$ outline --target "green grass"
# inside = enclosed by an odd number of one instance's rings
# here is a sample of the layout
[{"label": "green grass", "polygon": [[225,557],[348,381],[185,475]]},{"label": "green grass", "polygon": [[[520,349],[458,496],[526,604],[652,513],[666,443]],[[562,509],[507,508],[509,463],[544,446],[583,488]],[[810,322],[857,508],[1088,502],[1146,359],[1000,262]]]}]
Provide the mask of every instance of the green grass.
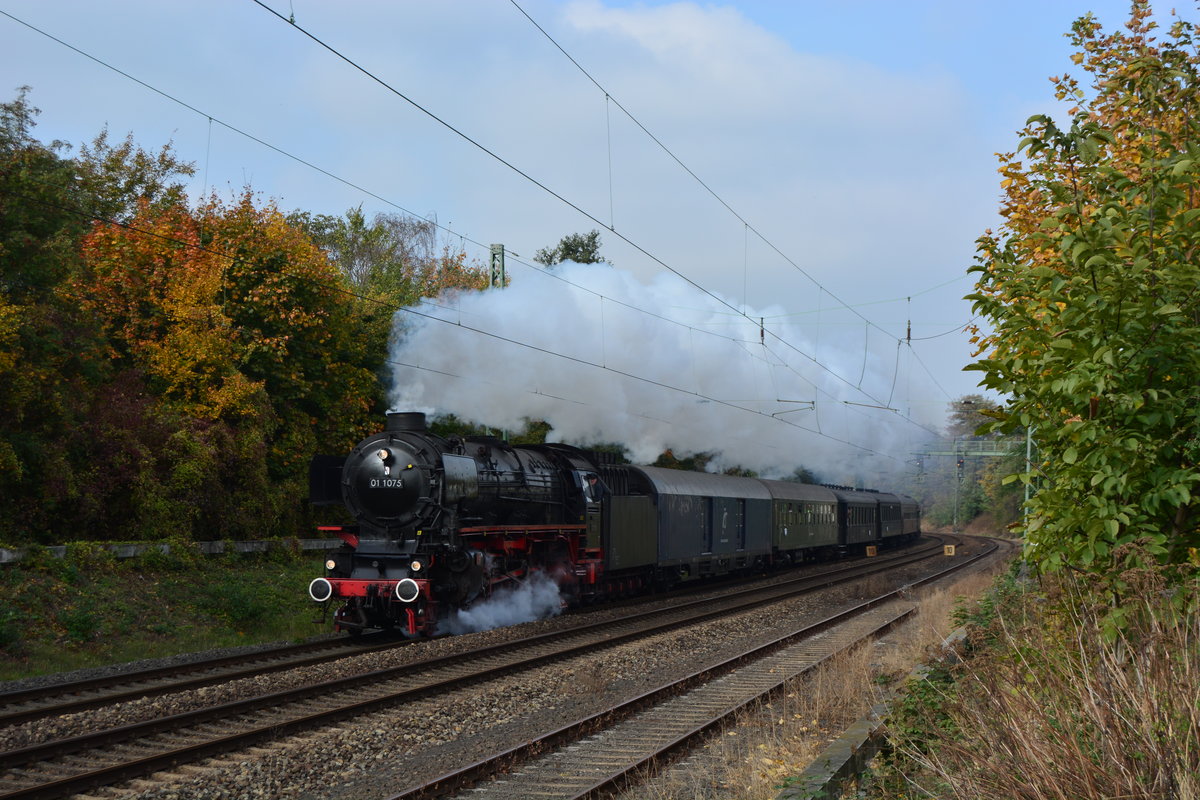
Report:
[{"label": "green grass", "polygon": [[278,641],[296,641],[331,630],[331,624],[314,624],[319,609],[307,596],[308,581],[323,573],[322,554],[230,556],[197,558],[182,562],[160,559],[118,561],[92,550],[59,560],[44,558],[0,569],[0,591],[6,599],[0,614],[0,681],[214,648]]}]

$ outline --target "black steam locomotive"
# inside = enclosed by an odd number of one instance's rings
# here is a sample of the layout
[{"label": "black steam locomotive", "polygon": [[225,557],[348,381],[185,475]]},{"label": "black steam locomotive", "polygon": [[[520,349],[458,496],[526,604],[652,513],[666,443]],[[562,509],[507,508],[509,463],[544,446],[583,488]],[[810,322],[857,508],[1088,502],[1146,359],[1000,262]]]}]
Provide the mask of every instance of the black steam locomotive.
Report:
[{"label": "black steam locomotive", "polygon": [[920,531],[918,503],[908,496],[630,465],[600,464],[581,449],[559,444],[511,446],[492,437],[443,438],[426,430],[424,413],[389,413],[385,430],[362,441],[346,458],[317,457],[311,467],[311,501],[316,504],[344,503],[357,525],[328,527],[345,542],[326,562],[326,576],[312,580],[308,594],[319,603],[336,601],[335,628],[355,633],[370,629],[398,629],[410,636],[432,635],[447,615],[540,574],[553,580],[568,605],[674,586],[680,582],[758,569],[915,538]]}]

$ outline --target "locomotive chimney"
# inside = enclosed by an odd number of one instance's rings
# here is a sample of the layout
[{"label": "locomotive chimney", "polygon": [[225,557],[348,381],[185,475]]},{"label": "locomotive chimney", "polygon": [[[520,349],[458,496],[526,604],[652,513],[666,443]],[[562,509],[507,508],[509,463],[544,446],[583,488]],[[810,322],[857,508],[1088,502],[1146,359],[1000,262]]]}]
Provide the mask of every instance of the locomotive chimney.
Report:
[{"label": "locomotive chimney", "polygon": [[407,431],[420,432],[426,431],[426,415],[421,412],[391,412],[386,415],[387,419],[386,432],[403,432]]}]

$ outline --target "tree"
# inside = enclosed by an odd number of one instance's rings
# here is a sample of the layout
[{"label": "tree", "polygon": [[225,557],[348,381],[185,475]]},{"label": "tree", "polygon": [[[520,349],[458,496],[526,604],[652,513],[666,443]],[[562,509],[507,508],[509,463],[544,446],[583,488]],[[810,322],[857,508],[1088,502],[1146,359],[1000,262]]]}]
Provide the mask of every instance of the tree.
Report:
[{"label": "tree", "polygon": [[807,468],[800,465],[794,469],[791,475],[787,476],[781,479],[788,481],[807,484],[816,484],[818,481],[816,474]]},{"label": "tree", "polygon": [[[58,543],[91,538],[258,537],[304,530],[308,459],[316,452],[344,452],[378,425],[384,399],[379,383],[395,310],[426,295],[487,285],[487,271],[448,248],[437,251],[433,222],[381,214],[369,225],[358,208],[342,220],[298,214],[289,219],[247,191],[231,204],[211,197],[192,209],[177,178],[192,171],[166,147],[154,154],[141,150],[130,137],[113,145],[104,131],[73,160],[62,143],[42,144],[33,137],[35,114],[24,88],[13,102],[0,104],[0,493],[7,513],[0,515],[0,538],[10,543]],[[324,236],[325,252],[313,242],[313,233]]]},{"label": "tree", "polygon": [[250,535],[297,530],[302,523],[299,500],[305,495],[308,459],[316,452],[343,452],[375,426],[379,388],[369,362],[356,297],[347,291],[345,279],[301,229],[291,226],[273,206],[258,207],[249,191],[229,207],[214,198],[194,212],[183,206],[156,207],[143,200],[128,224],[98,223],[83,245],[85,266],[72,285],[81,306],[101,324],[110,344],[109,360],[125,374],[139,376],[155,402],[145,414],[169,431],[162,447],[136,449],[121,485],[136,486],[130,516],[147,535],[164,532],[216,535]]},{"label": "tree", "polygon": [[548,267],[563,261],[572,261],[578,263],[609,263],[600,254],[600,236],[598,230],[594,230],[586,234],[571,234],[563,237],[555,247],[539,249],[534,256],[535,261]]},{"label": "tree", "polygon": [[22,87],[16,100],[0,105],[0,268],[0,302],[43,302],[52,296],[54,288],[76,262],[75,247],[88,226],[86,216],[75,209],[78,192],[74,163],[60,155],[66,146],[59,141],[45,146],[32,137],[38,110],[27,102],[28,87]]},{"label": "tree", "polygon": [[195,174],[194,164],[177,159],[170,142],[153,155],[135,145],[132,132],[118,145],[111,144],[106,128],[98,134],[90,145],[83,145],[75,161],[82,201],[86,201],[86,212],[101,219],[127,220],[135,214],[139,203],[147,203],[158,208],[168,208],[186,203],[185,186],[176,179],[180,176],[191,176]]},{"label": "tree", "polygon": [[1195,27],[1178,22],[1163,43],[1156,40],[1148,2],[1135,0],[1126,31],[1107,34],[1090,14],[1076,22],[1070,39],[1080,50],[1072,59],[1092,76],[1088,90],[1068,74],[1054,79],[1057,97],[1077,104],[1065,129],[1044,114],[1031,117],[1016,151],[1001,157],[1004,225],[978,239],[974,309],[991,323],[991,333],[975,332],[981,359],[970,367],[983,373],[982,385],[1010,398],[991,430],[1006,432],[1032,425],[1039,456],[1033,468],[1017,477],[1025,482],[1041,479],[1023,528],[1029,556],[1047,570],[1069,565],[1110,576],[1120,590],[1119,569],[1150,559],[1172,562],[1195,560],[1200,538],[1196,512],[1200,449],[1200,305],[1200,228],[1196,186],[1200,176],[1200,113]]},{"label": "tree", "polygon": [[975,436],[980,427],[992,421],[1001,409],[1000,405],[987,399],[981,394],[969,394],[949,403],[949,417],[947,425],[947,436],[955,438],[965,438]]},{"label": "tree", "polygon": [[348,209],[344,218],[295,212],[287,217],[289,224],[304,230],[345,276],[353,290],[354,322],[361,332],[357,340],[362,349],[358,362],[387,382],[387,355],[392,338],[399,333],[393,317],[397,309],[417,304],[422,297],[433,297],[447,291],[488,288],[488,270],[480,265],[467,262],[466,252],[454,252],[447,244],[437,251],[437,221],[398,214],[377,214],[369,224],[361,207]]},{"label": "tree", "polygon": [[414,272],[437,259],[436,222],[400,214],[377,214],[369,224],[360,206],[348,210],[343,218],[321,215],[293,214],[289,221],[304,227],[318,245],[328,253],[357,290],[385,294],[402,304],[414,301]]},{"label": "tree", "polygon": [[[87,229],[87,217],[77,211],[79,192],[74,163],[59,154],[66,148],[59,141],[45,146],[32,136],[38,110],[27,101],[28,87],[23,87],[14,101],[0,104],[0,496],[4,496],[6,513],[0,516],[0,534],[52,530],[59,504],[69,504],[77,492],[80,470],[71,470],[66,454],[78,440],[66,441],[81,425],[95,396],[95,385],[108,377],[94,326],[79,314],[75,299],[60,291],[62,282],[79,267],[78,244]],[[78,508],[81,524],[86,524],[87,507]]]}]

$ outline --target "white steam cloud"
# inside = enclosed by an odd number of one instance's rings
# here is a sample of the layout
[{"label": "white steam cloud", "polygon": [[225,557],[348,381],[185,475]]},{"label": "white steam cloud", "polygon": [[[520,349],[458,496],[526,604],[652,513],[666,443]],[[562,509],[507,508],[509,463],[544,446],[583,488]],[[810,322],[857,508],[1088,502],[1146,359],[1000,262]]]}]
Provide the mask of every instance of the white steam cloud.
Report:
[{"label": "white steam cloud", "polygon": [[[606,265],[565,263],[547,271],[523,271],[503,290],[461,293],[422,305],[416,314],[398,312],[392,355],[395,381],[389,402],[393,410],[446,414],[499,429],[520,429],[528,418],[550,422],[555,440],[586,446],[603,442],[622,444],[634,463],[649,463],[668,448],[680,456],[701,452],[718,454],[710,468],[747,467],[767,476],[785,476],[804,466],[826,481],[876,485],[901,468],[922,432],[893,411],[866,408],[871,398],[890,398],[899,354],[893,339],[888,355],[867,355],[861,326],[849,346],[859,348],[854,355],[821,344],[819,365],[812,357],[816,350],[780,305],[738,312],[669,273],[643,284],[630,273]],[[759,317],[767,321],[765,335],[758,327]]]},{"label": "white steam cloud", "polygon": [[493,593],[490,597],[465,609],[458,610],[438,624],[437,633],[457,635],[488,630],[547,618],[558,615],[562,611],[563,603],[557,583],[542,572],[533,572],[528,579],[513,588],[502,588]]}]

